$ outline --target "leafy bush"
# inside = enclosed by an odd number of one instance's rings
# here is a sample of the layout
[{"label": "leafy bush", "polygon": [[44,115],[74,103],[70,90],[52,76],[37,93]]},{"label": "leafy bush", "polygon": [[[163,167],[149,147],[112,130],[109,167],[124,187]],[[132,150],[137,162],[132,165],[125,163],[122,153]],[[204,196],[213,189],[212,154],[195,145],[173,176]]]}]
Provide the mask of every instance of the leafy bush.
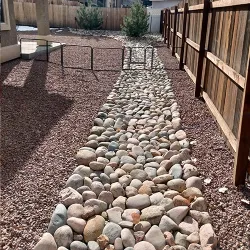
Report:
[{"label": "leafy bush", "polygon": [[79,27],[83,29],[90,30],[99,29],[101,26],[103,22],[103,20],[102,15],[98,7],[92,7],[91,4],[92,6],[91,2],[87,2],[89,7],[84,6],[84,5],[77,11],[77,15],[76,20]]},{"label": "leafy bush", "polygon": [[131,11],[129,15],[124,18],[124,25],[121,26],[123,32],[128,36],[134,37],[138,37],[142,36],[147,33],[149,25],[148,22],[149,16],[146,11],[146,9],[142,4],[140,0],[138,0],[134,2],[131,7]]}]

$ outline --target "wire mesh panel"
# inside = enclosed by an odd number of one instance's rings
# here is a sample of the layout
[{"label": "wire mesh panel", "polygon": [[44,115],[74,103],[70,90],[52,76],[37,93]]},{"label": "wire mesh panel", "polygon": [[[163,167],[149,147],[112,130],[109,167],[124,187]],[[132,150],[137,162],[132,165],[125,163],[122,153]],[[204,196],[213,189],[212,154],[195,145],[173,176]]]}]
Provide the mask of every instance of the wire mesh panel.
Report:
[{"label": "wire mesh panel", "polygon": [[68,45],[67,45],[63,47],[63,65],[64,67],[79,68],[88,70],[92,69],[92,55],[91,57],[92,51],[92,47],[88,46]]},{"label": "wire mesh panel", "polygon": [[94,48],[93,51],[93,69],[96,70],[122,70],[123,66],[124,55],[124,51],[123,48]]}]

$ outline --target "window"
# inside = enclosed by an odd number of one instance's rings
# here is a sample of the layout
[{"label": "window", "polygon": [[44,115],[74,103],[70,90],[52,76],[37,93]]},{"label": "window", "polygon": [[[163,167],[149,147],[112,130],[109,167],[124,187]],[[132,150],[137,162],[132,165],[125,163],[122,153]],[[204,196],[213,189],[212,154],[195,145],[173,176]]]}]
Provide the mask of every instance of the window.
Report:
[{"label": "window", "polygon": [[0,0],[1,4],[1,31],[8,30],[10,30],[10,22],[9,15],[8,0]]}]

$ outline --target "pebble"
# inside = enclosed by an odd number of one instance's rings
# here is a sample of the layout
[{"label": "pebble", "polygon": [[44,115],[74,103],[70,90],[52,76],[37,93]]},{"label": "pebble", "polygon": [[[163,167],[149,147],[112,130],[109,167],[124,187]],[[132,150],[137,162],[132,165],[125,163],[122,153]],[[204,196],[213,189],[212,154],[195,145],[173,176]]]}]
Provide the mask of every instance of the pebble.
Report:
[{"label": "pebble", "polygon": [[139,169],[135,169],[131,171],[130,174],[133,179],[137,179],[143,182],[144,181],[148,178],[148,174],[143,170]]},{"label": "pebble", "polygon": [[95,214],[100,214],[107,209],[107,203],[103,201],[96,199],[90,199],[85,202],[85,206],[89,206],[94,208]]},{"label": "pebble", "polygon": [[95,211],[94,207],[89,206],[85,205],[83,208],[82,212],[81,217],[86,220],[87,219],[93,216],[94,214],[95,216]]},{"label": "pebble", "polygon": [[188,250],[204,250],[204,248],[202,248],[199,244],[195,243],[191,243],[188,248]]},{"label": "pebble", "polygon": [[146,221],[140,221],[140,222],[134,225],[134,230],[135,232],[139,231],[143,231],[145,234],[151,227],[151,226],[150,222]]},{"label": "pebble", "polygon": [[175,197],[174,195],[173,202],[175,207],[182,206],[190,206],[190,204],[189,200],[186,199],[180,195],[176,195]]},{"label": "pebble", "polygon": [[78,241],[73,241],[70,245],[70,250],[87,250],[87,248],[86,244],[82,243],[84,242]]},{"label": "pebble", "polygon": [[208,213],[206,212],[202,212],[194,210],[190,210],[189,215],[190,213],[190,216],[194,218],[198,223],[202,225],[204,224],[211,223],[211,219]]},{"label": "pebble", "polygon": [[179,141],[185,139],[186,138],[186,134],[185,131],[181,130],[178,130],[175,134],[176,137]]},{"label": "pebble", "polygon": [[135,164],[136,162],[136,160],[129,156],[122,156],[120,161],[121,163],[121,165],[123,165],[127,163],[131,164]]},{"label": "pebble", "polygon": [[137,195],[138,193],[137,189],[131,186],[127,186],[125,190],[126,195],[127,197],[131,197]]},{"label": "pebble", "polygon": [[180,206],[178,207],[172,208],[171,210],[167,211],[167,214],[178,226],[180,223],[184,218],[187,214],[189,210],[190,209],[186,206]]},{"label": "pebble", "polygon": [[134,250],[156,250],[156,248],[150,243],[146,241],[142,241],[138,243],[134,246]]},{"label": "pebble", "polygon": [[166,243],[170,246],[174,246],[175,244],[174,240],[174,236],[172,235],[173,234],[167,231],[165,231],[164,234],[165,240],[166,238]]},{"label": "pebble", "polygon": [[169,174],[163,174],[165,175],[158,176],[153,179],[153,182],[156,184],[160,184],[169,183],[167,182],[173,179],[173,176]]},{"label": "pebble", "polygon": [[123,250],[123,246],[122,239],[120,238],[116,238],[114,244],[115,250]]},{"label": "pebble", "polygon": [[64,189],[60,192],[61,200],[62,204],[66,206],[67,207],[73,204],[81,204],[83,203],[83,199],[81,194],[80,194],[74,189],[70,187],[68,187]]},{"label": "pebble", "polygon": [[151,205],[156,205],[160,203],[164,197],[162,193],[158,192],[153,194],[150,196],[150,199]]},{"label": "pebble", "polygon": [[134,187],[134,188],[138,189],[144,184],[139,180],[133,179],[130,184],[130,186]]},{"label": "pebble", "polygon": [[165,215],[163,215],[160,221],[159,226],[159,227],[163,233],[167,231],[171,232],[172,231],[178,230],[179,228],[178,226],[172,219]]},{"label": "pebble", "polygon": [[126,199],[127,201],[126,197],[120,196],[114,200],[112,204],[113,207],[119,207],[123,209],[124,210],[125,210],[126,204]]},{"label": "pebble", "polygon": [[116,238],[121,236],[121,232],[122,228],[118,225],[112,222],[108,222],[105,226],[103,230],[102,234],[106,235],[108,238],[110,243],[114,243],[114,242]]},{"label": "pebble", "polygon": [[133,222],[134,220],[133,216],[131,215],[136,214],[140,215],[140,211],[137,209],[126,209],[122,214],[122,219],[128,221]]},{"label": "pebble", "polygon": [[207,210],[207,204],[204,198],[203,197],[199,197],[195,199],[191,204],[190,209],[195,210],[202,212],[208,211]]},{"label": "pebble", "polygon": [[53,236],[49,233],[44,233],[43,235],[37,244],[35,245],[34,250],[45,250],[43,249],[50,250],[57,250],[57,245]]},{"label": "pebble", "polygon": [[101,234],[101,235],[97,237],[97,242],[100,247],[101,250],[105,249],[108,245],[109,243],[109,238],[105,235]]},{"label": "pebble", "polygon": [[132,223],[134,222],[128,221],[121,221],[120,223],[119,221],[119,226],[121,226],[123,228],[128,228],[132,229],[134,224]]},{"label": "pebble", "polygon": [[163,214],[165,210],[162,206],[150,206],[143,209],[142,208],[141,215],[141,220],[144,220],[149,222],[154,225],[155,224],[159,224],[160,221]]},{"label": "pebble", "polygon": [[186,186],[187,188],[191,187],[195,187],[199,189],[200,190],[202,190],[202,182],[201,178],[194,176],[191,177],[186,180]]},{"label": "pebble", "polygon": [[119,182],[114,182],[116,183],[112,183],[111,186],[110,191],[114,197],[115,198],[120,197],[118,196],[122,196],[126,193],[125,192],[122,186]]},{"label": "pebble", "polygon": [[113,194],[109,191],[103,191],[99,194],[98,199],[102,201],[103,201],[109,205],[110,203],[111,205],[114,200]]},{"label": "pebble", "polygon": [[83,165],[88,166],[90,162],[97,160],[95,159],[97,158],[95,153],[91,151],[87,150],[79,150],[76,155],[75,157],[77,162],[79,165]]},{"label": "pebble", "polygon": [[179,194],[179,192],[174,190],[169,190],[165,192],[164,193],[164,197],[167,198],[173,199],[175,196]]},{"label": "pebble", "polygon": [[67,224],[76,232],[81,234],[82,233],[83,233],[84,228],[86,225],[86,221],[82,219],[74,217],[71,217],[67,219]]},{"label": "pebble", "polygon": [[80,165],[74,170],[73,174],[79,174],[82,178],[87,177],[89,177],[91,173],[91,169],[89,167],[82,165]]},{"label": "pebble", "polygon": [[194,199],[194,197],[202,197],[202,193],[201,192],[198,188],[192,187],[186,189],[180,194],[184,197],[190,200],[190,199]]},{"label": "pebble", "polygon": [[184,234],[189,235],[192,233],[197,232],[199,231],[198,222],[194,220],[191,216],[186,216],[183,221],[179,224],[180,232]]},{"label": "pebble", "polygon": [[73,240],[73,232],[71,228],[67,225],[63,225],[65,226],[60,227],[55,231],[54,236],[55,241],[57,245],[57,247],[63,246],[67,248],[69,248],[71,243]]},{"label": "pebble", "polygon": [[167,187],[168,185],[169,189],[174,190],[178,192],[182,192],[186,189],[186,185],[184,180],[182,179],[172,179],[174,180],[170,180],[167,184]]},{"label": "pebble", "polygon": [[187,235],[183,234],[179,232],[177,232],[175,236],[175,241],[176,245],[179,245],[186,248],[188,247],[189,243],[187,240]]},{"label": "pebble", "polygon": [[199,243],[200,241],[199,232],[196,231],[196,232],[191,233],[187,238],[187,240],[191,243]]},{"label": "pebble", "polygon": [[180,164],[176,164],[174,165],[170,168],[169,173],[170,174],[175,178],[173,179],[178,179],[182,178],[182,174],[183,172],[182,168]]},{"label": "pebble", "polygon": [[216,246],[217,242],[217,236],[215,234],[211,224],[207,223],[209,224],[202,225],[199,233],[201,246],[204,247],[209,244],[211,244],[213,247]]},{"label": "pebble", "polygon": [[140,210],[149,206],[150,206],[150,202],[149,195],[145,194],[139,194],[132,197],[129,197],[126,202],[126,206],[129,208],[135,208]]},{"label": "pebble", "polygon": [[122,221],[122,216],[121,216],[123,211],[124,210],[119,207],[114,207],[112,208],[111,208],[106,211],[108,215],[108,218],[110,222],[113,222],[117,224]]},{"label": "pebble", "polygon": [[134,247],[135,243],[135,239],[133,234],[130,229],[124,228],[123,230],[122,228],[121,235],[122,242],[124,247]]},{"label": "pebble", "polygon": [[100,250],[100,248],[99,244],[95,241],[89,241],[88,244],[88,250]]},{"label": "pebble", "polygon": [[76,189],[82,186],[83,186],[83,177],[81,175],[77,174],[72,174],[74,175],[71,175],[68,179],[66,183],[66,187],[73,187],[71,188]]},{"label": "pebble", "polygon": [[101,162],[95,161],[93,161],[89,163],[89,167],[94,171],[99,171],[104,169],[105,168],[105,164],[104,164]]},{"label": "pebble", "polygon": [[[51,217],[51,219],[48,228],[48,232],[53,235],[58,228],[66,224],[67,218],[67,211],[66,207],[62,204],[58,204],[55,209]],[[48,236],[46,233],[45,238],[49,238],[49,234]]]},{"label": "pebble", "polygon": [[196,176],[198,175],[198,171],[196,167],[190,164],[185,164],[183,168],[183,179],[185,179],[186,180],[192,176]]},{"label": "pebble", "polygon": [[164,248],[165,244],[165,238],[159,227],[155,225],[153,225],[146,234],[145,236],[145,240],[152,244],[155,248],[157,250],[162,250]]}]

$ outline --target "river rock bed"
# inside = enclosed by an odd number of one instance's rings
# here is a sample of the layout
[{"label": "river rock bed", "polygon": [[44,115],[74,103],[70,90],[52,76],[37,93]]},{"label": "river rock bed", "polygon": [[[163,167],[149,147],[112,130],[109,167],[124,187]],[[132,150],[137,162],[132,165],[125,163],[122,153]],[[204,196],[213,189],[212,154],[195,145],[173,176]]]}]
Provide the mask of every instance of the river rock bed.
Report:
[{"label": "river rock bed", "polygon": [[[65,188],[60,192],[61,202],[55,209],[48,227],[48,231],[35,246],[35,250],[88,250],[124,250],[202,250],[216,249],[217,241],[207,209],[207,204],[202,194],[202,181],[199,177],[198,168],[195,164],[195,159],[190,158],[191,148],[195,141],[189,141],[184,130],[182,130],[179,107],[175,100],[170,82],[155,50],[154,55],[154,70],[142,70],[140,65],[132,65],[137,70],[127,70],[122,72],[112,91],[95,119],[86,144],[76,154],[77,167],[67,181]],[[138,60],[144,52],[138,48],[132,56]],[[140,46],[145,44],[130,41],[128,46]],[[151,60],[149,53],[147,60]]]}]

